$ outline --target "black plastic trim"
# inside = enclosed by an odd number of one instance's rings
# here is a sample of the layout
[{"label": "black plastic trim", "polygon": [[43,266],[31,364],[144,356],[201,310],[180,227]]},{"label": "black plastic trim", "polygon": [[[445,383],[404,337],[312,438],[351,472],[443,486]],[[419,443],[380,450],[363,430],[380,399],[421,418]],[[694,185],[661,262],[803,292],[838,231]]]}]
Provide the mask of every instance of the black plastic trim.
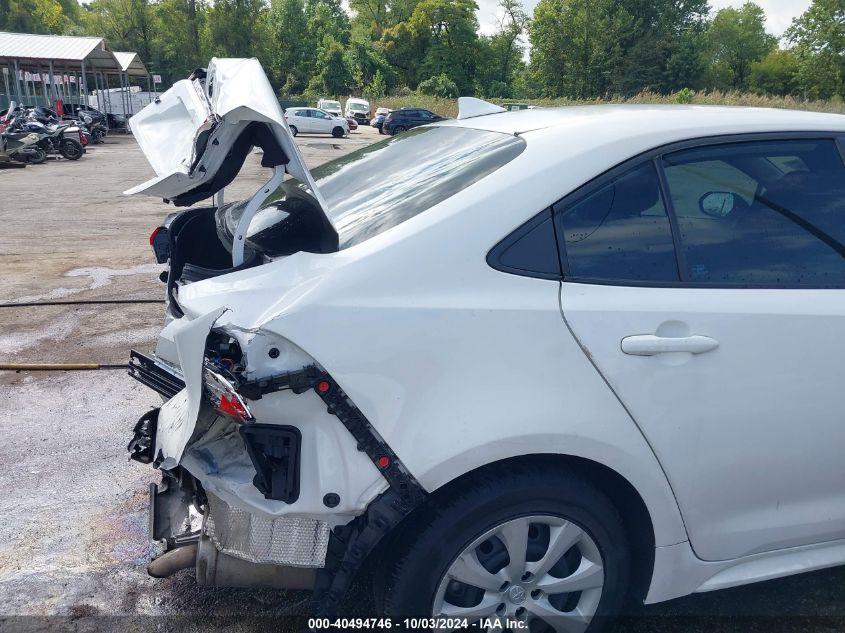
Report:
[{"label": "black plastic trim", "polygon": [[155,360],[135,350],[130,350],[130,358],[128,372],[130,376],[157,392],[165,398],[170,399],[186,387],[183,378]]},{"label": "black plastic trim", "polygon": [[298,370],[239,384],[236,391],[244,397],[253,400],[258,400],[265,394],[289,389],[298,395],[312,389],[325,403],[330,414],[336,416],[356,440],[358,450],[367,454],[370,459],[395,492],[412,506],[426,497],[426,492],[359,409],[352,403],[334,379],[328,373],[311,364]]},{"label": "black plastic trim", "polygon": [[560,280],[564,274],[560,268],[559,248],[555,257],[558,261],[559,272],[554,274],[533,270],[527,264],[524,268],[506,264],[502,261],[506,253],[516,244],[537,228],[547,221],[551,223],[552,236],[557,246],[558,239],[551,208],[547,208],[526,222],[494,246],[488,253],[486,259],[487,264],[494,269],[507,273],[541,279]]},{"label": "black plastic trim", "polygon": [[239,430],[248,454],[256,471],[253,484],[266,498],[292,504],[299,498],[300,486],[301,433],[297,426],[251,423],[240,426]]}]

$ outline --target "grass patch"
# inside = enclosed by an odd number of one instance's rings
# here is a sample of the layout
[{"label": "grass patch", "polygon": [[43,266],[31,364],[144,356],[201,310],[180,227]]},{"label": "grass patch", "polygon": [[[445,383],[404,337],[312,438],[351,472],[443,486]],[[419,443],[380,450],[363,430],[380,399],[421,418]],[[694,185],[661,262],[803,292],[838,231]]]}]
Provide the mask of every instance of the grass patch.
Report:
[{"label": "grass patch", "polygon": [[[576,105],[623,104],[672,104],[721,105],[802,110],[845,114],[845,104],[842,100],[820,101],[804,101],[790,96],[784,97],[765,96],[748,93],[714,91],[710,92],[696,92],[686,89],[671,95],[664,95],[648,92],[644,92],[629,98],[621,98],[590,100],[580,100],[564,98],[552,99],[488,99],[495,103],[525,103],[541,107],[551,107]],[[386,107],[396,109],[407,106],[424,108],[444,116],[453,117],[457,115],[457,100],[424,95],[412,94],[407,96],[384,97],[371,103],[373,111],[378,107]]]}]

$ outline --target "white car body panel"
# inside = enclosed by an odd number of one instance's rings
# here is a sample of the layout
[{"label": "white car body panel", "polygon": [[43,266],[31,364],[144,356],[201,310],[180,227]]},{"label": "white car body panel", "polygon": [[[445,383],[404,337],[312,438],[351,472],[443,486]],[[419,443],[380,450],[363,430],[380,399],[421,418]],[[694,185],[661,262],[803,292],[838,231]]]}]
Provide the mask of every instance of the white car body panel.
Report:
[{"label": "white car body panel", "polygon": [[[845,434],[840,414],[845,406],[845,392],[841,388],[840,360],[845,354],[845,294],[842,290],[722,289],[700,288],[634,288],[565,283],[560,297],[569,324],[648,438],[678,497],[695,552],[705,560],[727,560],[761,552],[845,538],[845,461],[841,457]],[[645,357],[623,353],[619,345],[626,336],[659,332],[670,337],[701,335],[718,340],[718,349],[700,354],[682,352]],[[776,468],[748,459],[750,449]]]},{"label": "white car body panel", "polygon": [[174,342],[178,356],[178,363],[186,386],[182,391],[164,405],[159,414],[159,423],[156,438],[156,454],[160,451],[165,459],[163,468],[173,468],[180,462],[186,445],[194,430],[202,401],[202,378],[203,352],[208,333],[225,308],[217,308],[193,320],[181,319],[172,321],[167,327],[169,336]]},{"label": "white car body panel", "polygon": [[[797,395],[803,372],[834,379],[834,358],[803,358],[799,342],[832,345],[841,316],[840,291],[813,295],[813,308],[786,303],[810,303],[803,296],[775,291],[760,302],[715,290],[705,301],[688,296],[696,290],[584,287],[505,274],[487,266],[486,255],[500,240],[542,210],[619,163],[664,144],[700,137],[756,132],[845,130],[845,118],[839,116],[738,108],[607,106],[527,110],[439,123],[520,135],[528,142],[524,152],[491,175],[424,212],[355,246],[330,254],[297,253],[257,267],[181,286],[177,300],[190,320],[225,309],[214,322],[246,346],[251,377],[302,366],[302,357],[312,358],[333,377],[421,484],[430,492],[488,463],[512,457],[548,453],[579,457],[605,466],[625,478],[638,491],[652,519],[657,552],[649,602],[841,563],[843,500],[833,489],[843,471],[830,454],[845,439],[829,417],[804,437],[795,415],[840,410],[830,383],[814,384],[812,396],[821,398],[814,410],[783,400]],[[187,451],[186,465],[226,501],[271,514],[303,512],[339,523],[343,517],[363,512],[384,484],[371,462],[351,448],[338,423],[302,401],[300,429],[312,424],[327,453],[308,453],[319,467],[302,475],[314,486],[293,505],[267,501],[237,475],[217,480]],[[740,376],[728,366],[703,368],[720,355],[732,362],[766,362],[783,395],[763,404],[775,420],[727,428],[728,418],[692,437],[668,428],[678,400],[709,408],[708,416],[750,414],[762,399],[740,401],[739,388],[763,389],[762,376]],[[690,360],[623,355],[619,343],[625,334],[652,334],[662,322],[687,319],[692,331],[718,339],[718,350]],[[777,365],[761,345],[742,353],[735,342],[749,333],[751,319],[785,349],[790,362]],[[783,473],[754,473],[740,453],[754,442],[788,462]],[[248,348],[261,339],[290,341],[291,352],[274,364]],[[730,435],[723,462],[703,474],[699,450],[716,451],[719,430]],[[786,442],[824,451],[819,464],[798,464],[786,456]],[[327,481],[344,487],[345,505],[333,511],[318,503]],[[757,487],[759,506],[746,503],[749,489],[731,484],[728,463]],[[789,318],[813,314],[797,335],[789,330]],[[713,331],[715,304],[731,317]],[[266,407],[295,405],[266,396]],[[694,390],[713,378],[704,399]],[[783,435],[779,438],[759,436],[772,428]],[[787,479],[803,467],[802,482]],[[639,418],[647,399],[655,408]],[[731,560],[703,561],[703,553]],[[706,517],[715,509],[735,516]]]}]

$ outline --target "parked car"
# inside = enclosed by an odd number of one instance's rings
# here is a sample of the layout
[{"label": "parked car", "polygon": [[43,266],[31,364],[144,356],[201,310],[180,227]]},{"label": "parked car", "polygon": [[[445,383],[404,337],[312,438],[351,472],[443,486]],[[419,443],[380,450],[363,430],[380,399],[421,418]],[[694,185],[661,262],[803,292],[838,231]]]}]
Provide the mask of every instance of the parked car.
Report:
[{"label": "parked car", "polygon": [[323,133],[330,134],[336,138],[344,137],[349,131],[349,125],[345,118],[333,116],[322,110],[315,108],[292,107],[285,110],[284,117],[293,136],[301,132],[318,134]]},{"label": "parked car", "polygon": [[351,131],[355,130],[358,128],[358,124],[354,117],[345,117],[346,120],[348,124],[350,132]]},{"label": "parked car", "polygon": [[350,98],[346,101],[344,114],[348,117],[351,116],[355,118],[360,125],[368,125],[370,122],[370,106],[369,102],[363,99],[355,98]]},{"label": "parked car", "polygon": [[530,109],[534,109],[535,106],[527,104],[521,103],[502,103],[501,107],[509,111],[514,111]]},{"label": "parked car", "polygon": [[343,117],[343,114],[340,102],[335,100],[321,99],[317,102],[317,108],[322,110],[328,113],[333,116],[339,117]]},{"label": "parked car", "polygon": [[384,133],[382,128],[384,120],[391,111],[387,108],[383,107],[379,107],[376,111],[373,119],[370,126],[377,128],[380,134]]},{"label": "parked car", "polygon": [[444,120],[445,118],[428,110],[420,108],[405,107],[391,112],[385,118],[382,125],[382,129],[383,133],[392,135],[400,133],[418,126],[424,125]]},{"label": "parked car", "polygon": [[[585,106],[502,113],[499,107],[462,97],[457,118],[390,138],[309,171],[281,119],[274,93],[257,60],[212,60],[213,100],[198,99],[203,83],[178,82],[130,123],[157,176],[132,190],[184,205],[206,199],[228,183],[245,158],[233,148],[259,143],[274,177],[249,200],[182,211],[154,231],[157,259],[168,263],[167,320],[152,355],[133,352],[131,373],[163,395],[162,407],[142,414],[129,447],[133,458],[160,469],[163,483],[152,487],[154,577],[196,565],[200,582],[262,582],[297,588],[315,587],[315,615],[332,617],[361,564],[378,550],[374,609],[391,616],[453,617],[448,629],[489,617],[483,628],[500,630],[503,618],[522,619],[530,631],[594,631],[630,597],[651,603],[845,563],[845,471],[840,360],[845,353],[845,119],[839,115],[759,109],[682,106]],[[215,115],[221,120],[204,139],[197,131]],[[199,111],[168,107],[188,99]],[[203,511],[191,528],[189,504]]]}]

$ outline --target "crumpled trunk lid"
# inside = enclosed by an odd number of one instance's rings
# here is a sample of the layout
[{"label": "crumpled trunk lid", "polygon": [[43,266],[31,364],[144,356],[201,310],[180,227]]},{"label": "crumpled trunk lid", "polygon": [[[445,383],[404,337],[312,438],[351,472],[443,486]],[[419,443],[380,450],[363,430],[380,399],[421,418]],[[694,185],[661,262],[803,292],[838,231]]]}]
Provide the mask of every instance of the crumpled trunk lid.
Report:
[{"label": "crumpled trunk lid", "polygon": [[156,174],[154,178],[126,191],[127,195],[139,193],[164,198],[179,206],[186,206],[212,196],[233,181],[252,147],[262,147],[264,154],[262,165],[269,168],[283,166],[288,174],[306,185],[325,213],[326,205],[285,122],[277,99],[260,63],[255,59],[235,59],[213,58],[205,72],[197,71],[188,79],[179,81],[129,120],[130,128]]}]

